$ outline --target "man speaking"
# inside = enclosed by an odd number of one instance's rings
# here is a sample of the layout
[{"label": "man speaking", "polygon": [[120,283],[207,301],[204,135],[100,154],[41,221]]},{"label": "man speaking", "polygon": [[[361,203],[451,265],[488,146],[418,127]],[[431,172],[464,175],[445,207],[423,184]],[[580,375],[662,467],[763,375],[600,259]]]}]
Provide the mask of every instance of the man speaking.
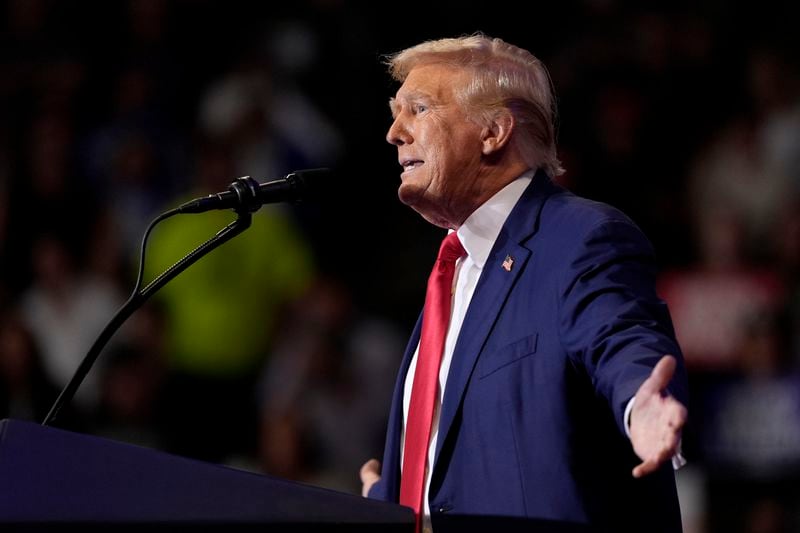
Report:
[{"label": "man speaking", "polygon": [[545,66],[529,52],[497,39],[479,35],[425,42],[388,58],[392,78],[403,83],[390,103],[393,120],[386,139],[396,147],[402,171],[399,198],[432,224],[448,230],[429,279],[424,309],[403,359],[393,398],[383,462],[369,460],[361,469],[365,495],[410,506],[417,514],[417,528],[438,532],[477,529],[489,531],[682,531],[673,468],[680,460],[681,431],[687,416],[687,377],[666,304],[654,292],[656,263],[648,240],[630,219],[612,207],[575,196],[552,181],[562,172],[555,147],[553,94]]}]

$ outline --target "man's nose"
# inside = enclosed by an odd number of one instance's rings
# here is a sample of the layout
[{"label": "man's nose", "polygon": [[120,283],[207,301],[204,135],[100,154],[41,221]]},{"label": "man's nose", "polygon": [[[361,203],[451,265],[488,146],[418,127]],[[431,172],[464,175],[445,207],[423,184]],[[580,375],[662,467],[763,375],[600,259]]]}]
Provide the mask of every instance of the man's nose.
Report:
[{"label": "man's nose", "polygon": [[399,117],[394,120],[386,134],[386,138],[387,142],[393,145],[398,146],[409,144],[412,140],[411,136]]}]

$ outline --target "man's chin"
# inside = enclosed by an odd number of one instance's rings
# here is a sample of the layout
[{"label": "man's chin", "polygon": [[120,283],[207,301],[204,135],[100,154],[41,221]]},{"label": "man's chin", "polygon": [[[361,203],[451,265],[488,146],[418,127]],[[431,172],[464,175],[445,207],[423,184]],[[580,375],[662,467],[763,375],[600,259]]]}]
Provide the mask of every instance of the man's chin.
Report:
[{"label": "man's chin", "polygon": [[404,204],[412,208],[419,204],[422,198],[422,191],[417,187],[407,184],[401,184],[398,190],[398,199]]}]

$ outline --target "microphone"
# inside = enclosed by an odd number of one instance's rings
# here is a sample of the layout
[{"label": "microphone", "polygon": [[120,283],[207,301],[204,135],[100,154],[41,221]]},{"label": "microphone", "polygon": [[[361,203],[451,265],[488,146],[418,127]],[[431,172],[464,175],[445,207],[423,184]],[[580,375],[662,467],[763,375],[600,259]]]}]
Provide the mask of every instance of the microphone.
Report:
[{"label": "microphone", "polygon": [[239,178],[230,185],[228,190],[189,201],[176,208],[179,213],[201,213],[212,210],[233,209],[237,211],[245,210],[253,212],[259,209],[262,205],[270,203],[295,202],[319,197],[332,190],[335,183],[334,174],[329,168],[317,168],[296,171],[276,180],[264,183],[260,183],[248,176]]}]

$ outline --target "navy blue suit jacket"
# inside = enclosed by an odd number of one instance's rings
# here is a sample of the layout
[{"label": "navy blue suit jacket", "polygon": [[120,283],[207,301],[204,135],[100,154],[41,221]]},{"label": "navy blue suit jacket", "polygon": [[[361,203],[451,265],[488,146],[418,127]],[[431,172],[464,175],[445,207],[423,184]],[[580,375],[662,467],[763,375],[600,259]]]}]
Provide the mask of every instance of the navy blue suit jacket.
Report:
[{"label": "navy blue suit jacket", "polygon": [[[630,471],[639,462],[624,431],[623,409],[662,355],[673,354],[680,364],[669,390],[686,405],[686,374],[667,308],[654,291],[656,268],[652,246],[633,222],[615,208],[572,195],[539,171],[510,214],[483,269],[458,338],[445,390],[429,496],[434,533],[504,524],[502,530],[563,531],[682,531],[672,466],[668,463],[651,475],[635,480]],[[389,420],[381,480],[372,489],[369,496],[397,502],[399,494],[403,383],[420,335],[420,319],[409,342],[396,383]],[[510,272],[501,267],[506,255],[514,258]]]}]

